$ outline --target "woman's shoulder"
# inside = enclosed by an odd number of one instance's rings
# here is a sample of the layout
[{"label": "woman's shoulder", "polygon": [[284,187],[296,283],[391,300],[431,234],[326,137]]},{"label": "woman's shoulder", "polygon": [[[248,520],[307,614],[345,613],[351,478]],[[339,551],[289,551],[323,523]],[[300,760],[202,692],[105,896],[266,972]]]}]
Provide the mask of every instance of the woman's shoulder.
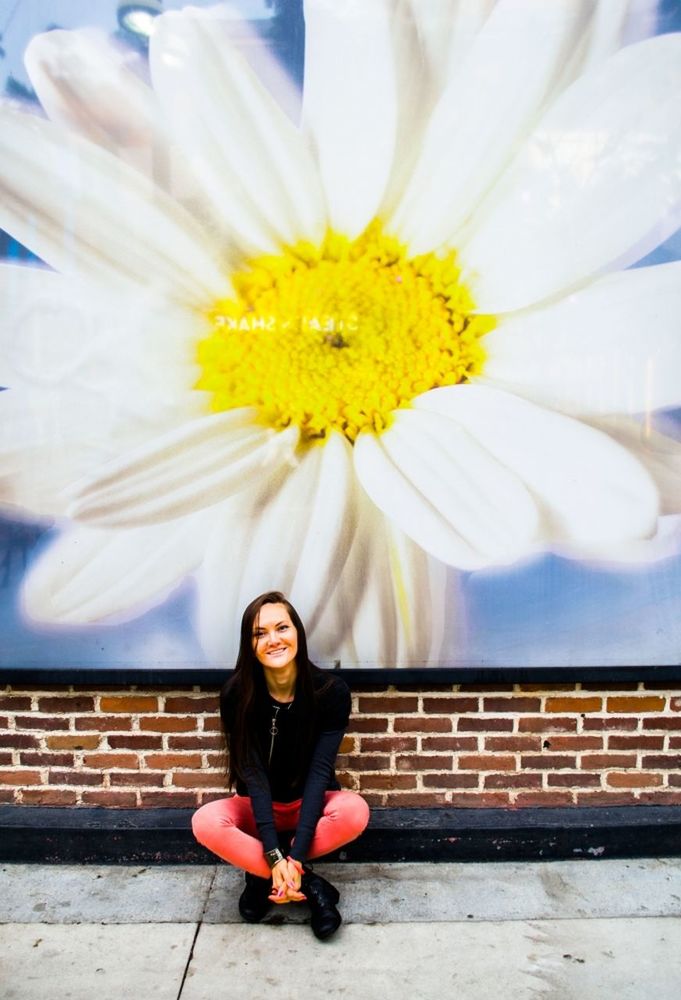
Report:
[{"label": "woman's shoulder", "polygon": [[315,667],[313,674],[313,682],[318,698],[318,702],[325,728],[343,728],[347,723],[351,707],[351,693],[347,684],[338,674]]}]

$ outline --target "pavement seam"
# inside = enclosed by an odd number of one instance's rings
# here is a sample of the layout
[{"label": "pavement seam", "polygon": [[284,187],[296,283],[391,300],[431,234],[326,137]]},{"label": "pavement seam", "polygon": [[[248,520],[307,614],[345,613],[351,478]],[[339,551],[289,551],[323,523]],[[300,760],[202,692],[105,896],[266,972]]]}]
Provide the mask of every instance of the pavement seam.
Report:
[{"label": "pavement seam", "polygon": [[210,898],[217,875],[218,866],[215,865],[205,897],[201,913],[198,920],[183,973],[182,978],[176,1000],[181,1000],[182,995],[185,983],[193,958],[196,943],[207,911]]}]

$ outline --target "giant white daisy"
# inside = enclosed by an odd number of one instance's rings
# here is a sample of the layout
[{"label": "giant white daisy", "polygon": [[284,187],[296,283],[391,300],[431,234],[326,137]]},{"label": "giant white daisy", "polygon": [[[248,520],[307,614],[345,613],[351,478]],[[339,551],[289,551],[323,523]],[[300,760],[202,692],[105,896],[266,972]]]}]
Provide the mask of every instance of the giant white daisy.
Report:
[{"label": "giant white daisy", "polygon": [[197,574],[200,632],[209,655],[232,656],[239,611],[256,593],[273,586],[287,591],[309,625],[314,652],[350,663],[405,665],[436,662],[445,610],[446,566],[466,569],[511,562],[552,545],[575,553],[621,553],[652,535],[673,499],[679,448],[636,416],[681,403],[680,263],[624,271],[676,228],[681,197],[681,36],[662,36],[625,45],[632,4],[618,0],[436,0],[366,0],[361,4],[307,2],[305,79],[301,122],[273,96],[272,67],[263,75],[241,55],[226,8],[166,14],[157,19],[150,52],[152,90],[102,41],[80,32],[53,32],[34,40],[27,57],[32,80],[51,121],[5,106],[0,127],[0,223],[54,269],[2,267],[1,472],[2,497],[16,508],[57,519],[63,531],[30,569],[23,592],[27,613],[42,622],[80,623],[140,612],[191,573]]}]

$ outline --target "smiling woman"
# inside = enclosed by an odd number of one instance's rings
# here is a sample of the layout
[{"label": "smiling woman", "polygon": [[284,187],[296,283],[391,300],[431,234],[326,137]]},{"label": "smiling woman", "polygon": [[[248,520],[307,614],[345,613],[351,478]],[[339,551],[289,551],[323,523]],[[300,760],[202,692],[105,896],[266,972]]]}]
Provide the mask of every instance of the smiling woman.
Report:
[{"label": "smiling woman", "polygon": [[350,691],[339,677],[321,671],[308,660],[305,630],[295,609],[280,592],[267,592],[248,604],[242,619],[240,649],[234,676],[221,692],[221,714],[230,753],[230,782],[236,785],[236,795],[205,804],[193,816],[195,838],[220,857],[246,871],[246,885],[238,905],[244,920],[257,923],[266,915],[271,903],[308,902],[311,912],[311,927],[318,938],[325,939],[336,931],[341,922],[338,890],[310,869],[306,859],[326,855],[358,837],[368,823],[369,809],[358,793],[341,790],[335,775],[335,761],[350,714]]},{"label": "smiling woman", "polygon": [[[634,0],[473,0],[374,0],[360,5],[307,0],[302,111],[292,119],[290,90],[229,7],[170,11],[156,18],[149,51],[149,87],[110,44],[84,31],[53,31],[32,40],[27,67],[50,121],[15,106],[0,109],[0,223],[53,269],[2,267],[4,314],[0,335],[1,499],[22,517],[49,518],[59,532],[27,570],[20,599],[28,621],[63,627],[138,616],[191,576],[197,587],[195,626],[207,659],[221,664],[236,648],[239,607],[271,584],[289,593],[307,620],[315,656],[349,666],[445,666],[465,656],[466,609],[457,598],[459,574],[509,572],[554,555],[604,564],[678,556],[681,450],[669,412],[679,405],[681,266],[677,260],[627,269],[676,230],[681,204],[678,158],[681,117],[681,35],[641,38]],[[638,659],[675,657],[678,614],[652,629],[660,648],[637,648]],[[121,136],[145,136],[154,152],[150,170],[121,143]]]}]

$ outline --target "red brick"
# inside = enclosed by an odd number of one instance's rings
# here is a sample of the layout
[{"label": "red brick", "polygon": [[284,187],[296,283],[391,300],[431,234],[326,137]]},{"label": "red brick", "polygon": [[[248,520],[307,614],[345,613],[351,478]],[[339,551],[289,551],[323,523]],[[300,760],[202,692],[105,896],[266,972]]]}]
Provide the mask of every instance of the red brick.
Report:
[{"label": "red brick", "polygon": [[42,716],[35,714],[28,716],[16,716],[15,723],[17,729],[42,730],[52,731],[69,730],[70,720],[65,717],[56,717]]},{"label": "red brick", "polygon": [[84,735],[70,734],[68,735],[62,735],[48,736],[46,739],[46,744],[50,749],[57,750],[82,750],[95,749],[99,746],[101,737],[97,735]]},{"label": "red brick", "polygon": [[637,759],[636,754],[606,753],[600,754],[594,754],[586,753],[581,756],[580,767],[586,770],[620,768],[628,768],[635,767],[637,763]]},{"label": "red brick", "polygon": [[444,751],[469,752],[475,752],[478,748],[478,741],[476,737],[440,736],[424,736],[421,740],[421,747],[424,752]]},{"label": "red brick", "polygon": [[20,764],[29,766],[58,767],[73,766],[74,760],[74,754],[67,752],[52,752],[31,750],[33,751],[20,751]]},{"label": "red brick", "polygon": [[601,773],[593,773],[578,771],[571,771],[567,773],[548,774],[547,779],[548,785],[554,787],[572,787],[577,788],[600,787],[602,778]]},{"label": "red brick", "polygon": [[137,794],[133,791],[99,790],[84,790],[82,794],[82,801],[84,805],[95,805],[116,808],[134,808],[137,804]]},{"label": "red brick", "polygon": [[650,718],[643,718],[642,725],[644,730],[655,730],[662,731],[681,730],[681,715],[677,716],[658,716]]},{"label": "red brick", "polygon": [[598,691],[599,693],[610,692],[637,691],[639,686],[636,682],[628,683],[615,682],[610,684],[602,682],[583,682],[580,688],[584,691]]},{"label": "red brick", "polygon": [[421,733],[444,732],[452,732],[452,719],[445,716],[441,717],[435,716],[420,716],[412,718],[404,718],[398,717],[394,719],[393,727],[396,732],[417,732]]},{"label": "red brick", "polygon": [[374,714],[376,713],[395,714],[412,713],[418,711],[418,698],[411,696],[387,696],[383,695],[379,696],[362,695],[359,697],[358,708],[360,713]]},{"label": "red brick", "polygon": [[227,765],[227,755],[224,751],[222,752],[205,753],[205,764],[210,768],[220,769],[224,771]]},{"label": "red brick", "polygon": [[9,785],[39,785],[42,783],[41,778],[41,772],[36,770],[12,770],[0,769],[0,784]]},{"label": "red brick", "polygon": [[500,713],[504,714],[523,713],[535,713],[541,710],[541,699],[537,698],[515,696],[513,697],[495,697],[484,698],[483,703],[483,711],[486,713]]},{"label": "red brick", "polygon": [[80,786],[86,785],[91,786],[102,785],[104,778],[103,774],[96,772],[90,772],[71,770],[51,769],[48,775],[48,784],[53,785]]},{"label": "red brick", "polygon": [[0,710],[6,710],[12,712],[24,712],[31,711],[32,702],[31,697],[11,695],[0,695]]},{"label": "red brick", "polygon": [[579,713],[600,712],[602,709],[602,699],[597,697],[582,697],[578,696],[572,697],[563,696],[546,698],[545,711],[549,713]]},{"label": "red brick", "polygon": [[509,718],[487,718],[462,716],[458,719],[457,728],[457,732],[513,732],[514,720]]},{"label": "red brick", "polygon": [[422,781],[424,788],[430,788],[450,789],[457,788],[478,788],[479,777],[475,774],[454,772],[455,773],[429,774],[424,774]]},{"label": "red brick", "polygon": [[126,732],[131,730],[133,721],[130,716],[122,715],[93,715],[91,716],[75,717],[75,730],[82,731],[115,732]]},{"label": "red brick", "polygon": [[540,751],[542,743],[541,737],[530,734],[524,735],[498,736],[487,736],[484,740],[484,746],[486,751]]},{"label": "red brick", "polygon": [[608,750],[633,750],[637,749],[662,750],[664,746],[664,736],[653,736],[641,734],[636,734],[631,736],[611,735],[608,739]]},{"label": "red brick", "polygon": [[435,715],[471,713],[478,711],[479,702],[477,698],[463,697],[451,696],[453,697],[424,697],[423,702],[423,708],[426,713],[431,713]]},{"label": "red brick", "polygon": [[451,805],[457,808],[503,808],[508,807],[510,800],[510,795],[506,792],[454,792],[451,796]]},{"label": "red brick", "polygon": [[555,735],[546,740],[549,745],[544,748],[549,749],[554,752],[561,751],[570,751],[577,752],[587,750],[603,750],[603,737],[599,736],[562,735]]},{"label": "red brick", "polygon": [[47,713],[65,713],[69,714],[78,713],[94,712],[95,708],[95,701],[93,696],[75,695],[43,697],[38,698],[39,711]]},{"label": "red brick", "polygon": [[617,713],[633,713],[642,714],[652,712],[664,711],[666,698],[655,696],[642,696],[635,697],[609,697],[607,700],[607,711]]},{"label": "red brick", "polygon": [[14,732],[10,733],[0,733],[0,748],[20,749],[25,748],[36,748],[40,745],[38,739],[35,735],[23,734]]},{"label": "red brick", "polygon": [[484,787],[487,789],[494,789],[537,788],[542,788],[542,775],[537,773],[509,773],[489,774],[484,776]]},{"label": "red brick", "polygon": [[[670,736],[668,739],[668,749],[673,750],[681,749],[681,736]],[[658,748],[662,750],[662,747]]]},{"label": "red brick", "polygon": [[662,788],[658,790],[649,792],[643,791],[639,793],[637,800],[639,804],[662,805],[681,805],[681,792],[671,791]]},{"label": "red brick", "polygon": [[165,808],[189,808],[198,806],[198,795],[194,792],[184,792],[172,791],[170,789],[161,791],[142,791],[140,794],[141,806],[144,808],[154,808],[158,807]]},{"label": "red brick", "polygon": [[197,734],[190,736],[168,736],[168,748],[171,750],[220,750],[225,748],[225,741],[223,737],[219,736],[205,736]]},{"label": "red brick", "polygon": [[364,733],[383,733],[387,731],[388,727],[388,720],[386,716],[378,717],[361,717],[353,716],[350,721],[349,728],[349,732]]},{"label": "red brick", "polygon": [[568,791],[552,791],[530,792],[519,792],[514,801],[514,805],[519,808],[547,807],[548,808],[553,807],[568,806],[573,804],[574,798],[573,794]]},{"label": "red brick", "polygon": [[386,755],[372,754],[356,754],[352,755],[339,755],[337,762],[338,766],[344,768],[354,770],[360,769],[366,771],[373,771],[388,770],[390,767],[390,756]]},{"label": "red brick", "polygon": [[661,786],[663,782],[662,775],[638,771],[634,772],[610,772],[605,777],[606,785],[619,788],[645,788],[657,786]]},{"label": "red brick", "polygon": [[[363,791],[362,796],[369,807],[380,807],[388,804],[389,795],[385,793],[374,793]],[[394,801],[390,803],[394,805]]]},{"label": "red brick", "polygon": [[104,713],[110,712],[117,713],[135,714],[158,711],[159,706],[157,697],[131,694],[133,695],[111,696],[102,696],[100,703],[100,711]]},{"label": "red brick", "polygon": [[145,763],[147,767],[154,769],[166,769],[182,767],[189,769],[200,769],[202,766],[202,759],[200,754],[196,753],[192,754],[188,753],[154,753],[145,755]]},{"label": "red brick", "polygon": [[219,712],[219,695],[213,696],[200,696],[194,697],[182,696],[176,697],[170,696],[165,699],[164,711],[171,713],[186,714],[209,713],[215,714]]},{"label": "red brick", "polygon": [[361,752],[382,751],[415,751],[417,747],[417,741],[416,737],[379,736],[362,736],[360,742]]},{"label": "red brick", "polygon": [[357,739],[355,736],[346,734],[341,741],[339,752],[344,753],[354,752],[357,748]]},{"label": "red brick", "polygon": [[0,788],[0,804],[13,804],[18,801],[19,791],[18,789],[4,789]]},{"label": "red brick", "polygon": [[611,792],[599,790],[597,791],[576,791],[576,798],[577,806],[605,806],[632,805],[637,803],[637,798],[634,792],[616,791]]},{"label": "red brick", "polygon": [[448,805],[445,793],[441,793],[429,792],[426,796],[422,793],[405,793],[396,792],[385,795],[385,805],[392,807],[417,807],[421,806],[436,807]]},{"label": "red brick", "polygon": [[681,712],[681,697],[673,697],[670,701],[670,709],[673,711],[677,711]]},{"label": "red brick", "polygon": [[139,721],[140,731],[167,732],[187,732],[196,730],[197,723],[197,719],[193,717],[157,716],[142,716]]},{"label": "red brick", "polygon": [[403,773],[401,774],[360,774],[360,789],[377,790],[395,790],[400,789],[407,790],[416,788],[416,775]]},{"label": "red brick", "polygon": [[452,755],[434,755],[410,754],[403,756],[398,755],[396,758],[396,769],[399,771],[452,771],[454,760]]},{"label": "red brick", "polygon": [[575,732],[577,727],[577,719],[573,717],[558,717],[542,715],[538,716],[519,717],[518,722],[518,731],[522,733],[528,732],[549,734],[560,732]]},{"label": "red brick", "polygon": [[610,716],[608,717],[585,718],[582,725],[583,731],[632,731],[637,729],[638,725],[638,720],[633,717]]},{"label": "red brick", "polygon": [[[4,752],[0,752],[0,765],[11,765],[13,762],[13,754],[9,751]],[[24,764],[30,763],[22,759],[20,763]]]},{"label": "red brick", "polygon": [[201,788],[205,787],[218,788],[224,787],[225,783],[225,777],[223,773],[218,773],[206,771],[174,771],[171,777],[172,785],[187,788]]},{"label": "red brick", "polygon": [[574,768],[576,764],[576,757],[572,755],[558,754],[548,752],[543,754],[523,754],[521,757],[521,767],[524,769],[536,769],[549,771],[555,769]]},{"label": "red brick", "polygon": [[111,772],[109,779],[112,786],[156,787],[162,787],[165,775],[164,772],[146,770],[137,772]]},{"label": "red brick", "polygon": [[512,756],[506,756],[494,754],[489,754],[485,755],[481,754],[464,754],[459,757],[459,769],[464,770],[489,771],[512,771],[516,770],[516,759]]},{"label": "red brick", "polygon": [[101,752],[94,754],[85,754],[83,760],[84,766],[90,768],[98,768],[106,771],[113,768],[122,769],[139,769],[140,765],[140,761],[138,755],[134,753],[109,753]]},{"label": "red brick", "polygon": [[222,732],[223,729],[221,721],[219,717],[209,716],[202,717],[203,732]]},{"label": "red brick", "polygon": [[670,770],[678,770],[681,766],[681,755],[667,754],[662,754],[652,755],[644,754],[641,763],[643,768],[648,768]]},{"label": "red brick", "polygon": [[109,735],[107,741],[112,750],[161,750],[163,745],[163,741],[161,736],[144,735],[131,733],[123,735]]},{"label": "red brick", "polygon": [[77,800],[77,792],[73,789],[45,789],[27,789],[22,792],[22,804],[29,805],[69,806],[75,804]]}]

